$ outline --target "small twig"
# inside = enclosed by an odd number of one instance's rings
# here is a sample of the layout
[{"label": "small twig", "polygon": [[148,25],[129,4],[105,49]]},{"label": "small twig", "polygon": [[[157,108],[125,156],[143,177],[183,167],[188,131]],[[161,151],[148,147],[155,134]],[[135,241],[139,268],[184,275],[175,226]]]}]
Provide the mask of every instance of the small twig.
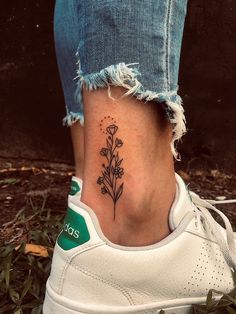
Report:
[{"label": "small twig", "polygon": [[15,223],[13,222],[16,222],[19,216],[24,212],[25,208],[22,208],[16,215],[14,219],[10,221],[3,224],[2,226],[4,229],[9,226],[13,224]]},{"label": "small twig", "polygon": [[36,216],[41,213],[41,210],[38,211],[34,214],[30,216],[24,220],[23,220],[16,222],[14,226],[15,226],[28,223],[30,221]]}]

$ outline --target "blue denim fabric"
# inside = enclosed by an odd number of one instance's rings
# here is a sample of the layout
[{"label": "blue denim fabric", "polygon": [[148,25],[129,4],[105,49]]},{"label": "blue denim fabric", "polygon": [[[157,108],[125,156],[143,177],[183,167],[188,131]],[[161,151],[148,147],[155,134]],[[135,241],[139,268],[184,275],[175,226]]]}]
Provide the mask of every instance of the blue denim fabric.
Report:
[{"label": "blue denim fabric", "polygon": [[[105,87],[112,85],[124,86],[127,90],[127,94],[131,94],[141,100],[147,101],[151,100],[163,105],[170,120],[173,125],[173,140],[179,139],[185,131],[185,120],[181,103],[181,98],[177,95],[180,52],[187,4],[187,0],[85,0],[56,0],[54,22],[55,42],[58,64],[66,103],[67,115],[64,120],[65,124],[69,125],[78,120],[83,121],[83,101],[81,93],[82,85],[90,90]],[[77,80],[74,80],[77,71]]]}]

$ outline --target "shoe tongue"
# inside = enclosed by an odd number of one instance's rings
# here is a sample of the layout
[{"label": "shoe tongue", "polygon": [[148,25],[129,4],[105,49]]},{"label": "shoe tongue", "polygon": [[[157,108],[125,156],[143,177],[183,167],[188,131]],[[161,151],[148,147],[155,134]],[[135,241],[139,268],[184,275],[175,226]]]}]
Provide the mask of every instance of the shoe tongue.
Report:
[{"label": "shoe tongue", "polygon": [[176,175],[176,194],[174,202],[170,210],[169,217],[169,226],[172,231],[177,228],[182,219],[190,212],[193,212],[195,207],[191,200],[187,187],[181,177],[177,174]]}]

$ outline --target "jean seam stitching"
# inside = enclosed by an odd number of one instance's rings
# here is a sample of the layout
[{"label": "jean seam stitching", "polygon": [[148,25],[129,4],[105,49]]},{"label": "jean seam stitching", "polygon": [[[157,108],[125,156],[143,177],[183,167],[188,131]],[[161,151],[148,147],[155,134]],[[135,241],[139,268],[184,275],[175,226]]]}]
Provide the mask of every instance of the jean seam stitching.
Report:
[{"label": "jean seam stitching", "polygon": [[170,24],[171,6],[172,0],[169,0],[167,6],[167,10],[166,27],[166,55],[165,59],[166,71],[166,83],[167,91],[169,91],[170,87],[170,79],[169,62],[169,49],[170,31]]}]

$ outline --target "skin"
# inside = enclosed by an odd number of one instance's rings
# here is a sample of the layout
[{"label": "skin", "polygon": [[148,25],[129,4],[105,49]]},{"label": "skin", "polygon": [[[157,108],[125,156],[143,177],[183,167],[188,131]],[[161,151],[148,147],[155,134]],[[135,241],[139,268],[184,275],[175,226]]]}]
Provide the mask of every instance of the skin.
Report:
[{"label": "skin", "polygon": [[75,122],[70,128],[72,141],[74,155],[75,167],[75,175],[80,178],[83,179],[84,158],[84,127],[81,126],[79,122]]},{"label": "skin", "polygon": [[[77,134],[82,130],[77,126],[73,126],[71,131],[74,150],[76,169],[76,175],[83,177],[82,201],[93,209],[97,216],[104,234],[108,239],[114,243],[127,246],[141,246],[155,243],[166,237],[170,232],[168,224],[168,214],[174,199],[176,186],[175,179],[173,157],[170,148],[170,144],[172,137],[172,128],[164,116],[160,105],[152,102],[145,103],[131,96],[121,97],[126,91],[123,87],[111,87],[111,95],[115,100],[109,98],[106,88],[91,91],[83,90],[85,123],[84,128],[84,136]],[[113,141],[117,137],[122,143],[116,150],[122,160],[119,171],[120,177],[116,179],[117,184],[112,193],[102,193],[103,184],[98,184],[98,179],[103,176],[102,172],[109,162],[101,152],[102,148],[108,148],[107,141],[109,134],[106,128],[114,124],[117,128]],[[123,184],[118,200],[114,201],[115,192]],[[114,169],[115,164],[113,159],[112,164]],[[84,155],[82,147],[84,142]],[[110,170],[111,179],[113,175]]]}]

